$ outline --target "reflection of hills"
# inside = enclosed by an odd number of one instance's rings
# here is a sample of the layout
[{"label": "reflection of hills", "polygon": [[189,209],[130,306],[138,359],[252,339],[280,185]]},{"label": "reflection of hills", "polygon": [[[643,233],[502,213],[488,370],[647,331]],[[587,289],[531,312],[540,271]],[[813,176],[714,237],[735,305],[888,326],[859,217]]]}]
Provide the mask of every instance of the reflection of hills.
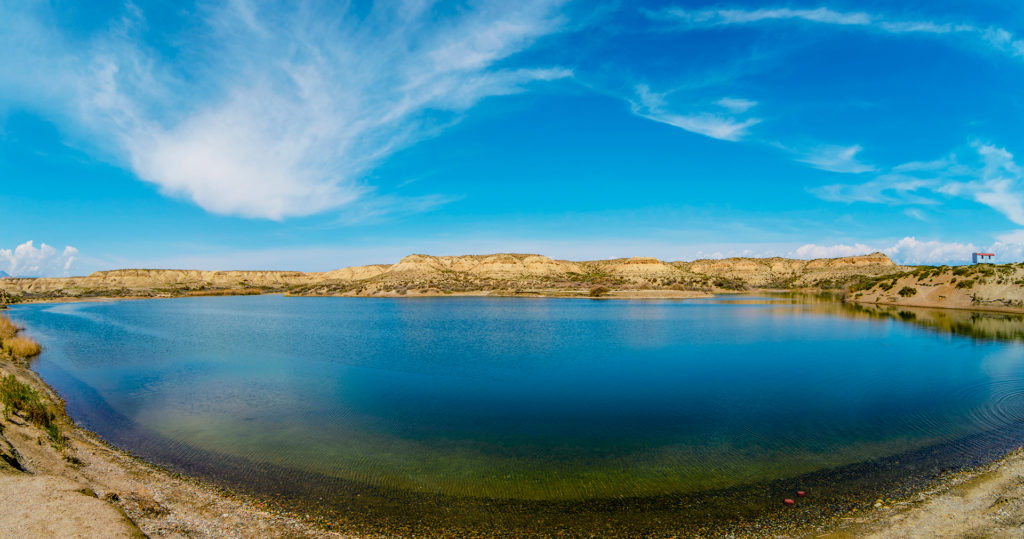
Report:
[{"label": "reflection of hills", "polygon": [[1008,313],[882,305],[842,302],[830,295],[819,296],[806,294],[786,295],[805,305],[808,310],[819,313],[859,318],[891,319],[929,328],[939,332],[984,339],[1024,341],[1024,315]]}]

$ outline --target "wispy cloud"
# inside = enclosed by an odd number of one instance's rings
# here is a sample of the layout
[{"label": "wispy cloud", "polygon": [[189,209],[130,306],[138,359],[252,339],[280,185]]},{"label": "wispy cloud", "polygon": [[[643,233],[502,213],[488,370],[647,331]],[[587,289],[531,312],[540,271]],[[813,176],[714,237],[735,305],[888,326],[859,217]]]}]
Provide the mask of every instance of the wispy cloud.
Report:
[{"label": "wispy cloud", "polygon": [[739,114],[747,111],[759,104],[755,101],[746,99],[726,97],[718,100],[714,103],[733,113]]},{"label": "wispy cloud", "polygon": [[927,216],[921,209],[917,208],[907,208],[902,212],[907,216],[920,221],[925,222],[929,221]]},{"label": "wispy cloud", "polygon": [[726,8],[704,9],[690,9],[674,7],[646,13],[652,19],[692,28],[739,25],[788,21],[862,28],[894,34],[913,34],[952,35],[970,38],[996,51],[1024,60],[1024,40],[1005,29],[997,27],[986,27],[973,24],[920,20],[898,19],[879,14],[856,11],[839,11],[824,7],[809,9],[800,9],[784,7],[753,9]]},{"label": "wispy cloud", "polygon": [[30,240],[17,246],[13,249],[0,249],[0,269],[12,276],[29,276],[33,277],[46,276],[59,276],[68,275],[78,258],[78,250],[71,246],[67,246],[61,251],[45,243],[41,243],[39,247],[35,247],[34,242]]},{"label": "wispy cloud", "polygon": [[700,107],[694,104],[687,105],[694,109],[685,113],[678,113],[670,110],[667,100],[669,93],[659,93],[651,91],[647,85],[638,85],[635,89],[635,97],[630,102],[633,113],[641,117],[683,129],[695,133],[720,140],[737,141],[748,135],[749,128],[761,122],[760,118],[742,118],[738,116],[758,104],[753,101],[730,98],[722,98],[715,102],[713,107]]},{"label": "wispy cloud", "polygon": [[815,168],[828,171],[842,173],[861,173],[874,171],[875,167],[858,161],[857,156],[863,149],[860,145],[846,146],[823,145],[802,153],[797,161],[808,164]]},{"label": "wispy cloud", "polygon": [[975,155],[966,162],[961,162],[955,153],[941,159],[929,162],[912,162],[896,166],[866,182],[855,184],[833,184],[811,189],[812,193],[825,200],[840,202],[865,202],[891,204],[937,204],[945,197],[957,197],[969,199],[992,208],[1014,223],[1024,226],[1024,169],[1015,162],[1013,154],[1004,148],[986,143],[976,142],[971,145]]},{"label": "wispy cloud", "polygon": [[554,67],[512,68],[499,64],[561,27],[560,1],[483,2],[474,10],[441,15],[428,2],[376,3],[368,14],[337,13],[289,4],[279,7],[239,0],[218,8],[199,8],[201,19],[189,44],[168,57],[147,46],[145,13],[128,3],[122,18],[104,31],[84,41],[58,32],[44,21],[50,19],[41,4],[28,8],[8,4],[0,8],[0,46],[11,61],[0,61],[0,91],[52,116],[85,139],[108,141],[102,150],[168,195],[189,199],[210,212],[273,219],[314,214],[365,199],[372,190],[360,178],[385,156],[439,132],[484,98],[521,92],[528,84],[572,76],[570,70]]}]

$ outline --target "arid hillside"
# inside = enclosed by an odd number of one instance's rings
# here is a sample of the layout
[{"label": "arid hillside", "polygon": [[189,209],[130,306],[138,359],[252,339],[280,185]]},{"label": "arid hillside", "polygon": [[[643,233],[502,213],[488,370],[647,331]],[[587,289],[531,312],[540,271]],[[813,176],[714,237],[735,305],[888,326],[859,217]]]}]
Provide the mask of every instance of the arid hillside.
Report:
[{"label": "arid hillside", "polygon": [[14,300],[59,297],[166,297],[220,293],[253,293],[285,291],[294,286],[311,282],[321,274],[306,274],[299,272],[265,271],[209,271],[142,269],[124,269],[96,272],[84,277],[50,278],[0,278],[0,295],[5,293]]},{"label": "arid hillside", "polygon": [[855,302],[910,306],[993,310],[1018,312],[1024,310],[1024,263],[999,265],[983,264],[953,267],[947,266],[923,267],[893,275],[864,281],[850,287],[848,299]]},{"label": "arid hillside", "polygon": [[393,264],[348,267],[321,273],[270,271],[214,271],[131,269],[97,272],[85,277],[51,278],[0,278],[0,291],[10,302],[58,298],[123,297],[169,297],[193,295],[245,294],[280,292],[310,296],[382,296],[462,294],[522,295],[590,295],[662,297],[765,288],[837,288],[857,280],[897,273],[904,270],[881,253],[862,256],[812,260],[736,258],[687,262],[668,262],[648,257],[587,261],[556,260],[537,254],[506,254],[451,256],[410,255]]},{"label": "arid hillside", "polygon": [[392,266],[365,266],[324,273],[318,281],[297,287],[290,292],[296,295],[421,295],[485,293],[507,295],[579,295],[607,289],[610,295],[636,295],[640,291],[716,292],[768,288],[835,288],[859,279],[895,273],[903,270],[882,253],[863,256],[813,260],[735,258],[686,262],[667,262],[649,257],[586,261],[557,260],[534,254],[505,254],[440,257],[411,254]]}]

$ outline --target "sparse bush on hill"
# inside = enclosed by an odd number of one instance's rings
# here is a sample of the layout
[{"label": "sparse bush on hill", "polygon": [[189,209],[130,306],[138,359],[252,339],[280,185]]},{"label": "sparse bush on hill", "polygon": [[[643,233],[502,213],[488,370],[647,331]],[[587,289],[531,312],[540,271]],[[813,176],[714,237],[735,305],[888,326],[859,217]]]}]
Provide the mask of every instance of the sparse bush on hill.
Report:
[{"label": "sparse bush on hill", "polygon": [[966,279],[961,281],[956,284],[956,288],[965,289],[973,287],[973,286],[975,282],[973,279]]},{"label": "sparse bush on hill", "polygon": [[714,279],[713,284],[716,287],[729,290],[743,290],[747,288],[746,283],[741,279],[722,277]]},{"label": "sparse bush on hill", "polygon": [[601,297],[607,295],[611,290],[603,286],[599,286],[591,289],[589,293],[590,297]]},{"label": "sparse bush on hill", "polygon": [[911,286],[906,286],[899,290],[898,294],[903,297],[909,297],[914,296],[917,292],[916,288],[910,287]]}]

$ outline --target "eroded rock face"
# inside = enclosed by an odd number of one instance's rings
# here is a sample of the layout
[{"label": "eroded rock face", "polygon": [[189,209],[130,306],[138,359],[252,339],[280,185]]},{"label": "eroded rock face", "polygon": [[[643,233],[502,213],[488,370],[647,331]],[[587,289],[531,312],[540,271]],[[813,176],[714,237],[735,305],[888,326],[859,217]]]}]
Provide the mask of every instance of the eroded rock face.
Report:
[{"label": "eroded rock face", "polygon": [[784,286],[809,286],[816,282],[828,280],[842,280],[854,275],[875,276],[898,272],[900,268],[889,257],[882,253],[874,253],[867,255],[826,259],[805,260],[778,258],[728,258],[716,260],[700,260],[689,263],[678,263],[693,273],[712,276],[739,279],[755,287],[775,285]]},{"label": "eroded rock face", "polygon": [[315,281],[320,280],[360,280],[373,278],[379,276],[393,266],[389,265],[368,265],[366,266],[358,266],[348,267],[322,273],[311,278]]},{"label": "eroded rock face", "polygon": [[578,264],[566,261],[556,261],[542,255],[528,254],[502,253],[503,254],[484,255],[444,256],[438,257],[416,254],[407,256],[384,272],[390,274],[414,274],[420,277],[427,277],[436,273],[447,272],[461,272],[480,277],[495,278],[508,278],[525,275],[547,275],[560,274],[579,270]]}]

